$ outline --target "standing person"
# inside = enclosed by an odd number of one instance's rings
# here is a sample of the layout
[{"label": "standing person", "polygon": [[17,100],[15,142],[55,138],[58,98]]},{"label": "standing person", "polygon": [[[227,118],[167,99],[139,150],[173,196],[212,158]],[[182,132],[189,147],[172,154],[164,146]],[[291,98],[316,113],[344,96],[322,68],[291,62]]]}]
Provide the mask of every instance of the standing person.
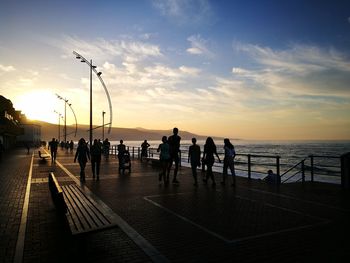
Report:
[{"label": "standing person", "polygon": [[160,152],[160,161],[162,169],[162,171],[163,172],[159,173],[159,182],[161,182],[163,177],[164,183],[166,185],[168,185],[169,181],[169,176],[170,168],[169,164],[170,160],[170,147],[167,141],[167,137],[165,136],[162,137],[162,142],[159,146],[157,150],[157,152]]},{"label": "standing person", "polygon": [[232,186],[234,186],[236,182],[236,177],[234,163],[234,159],[236,155],[236,153],[234,147],[228,138],[225,138],[224,141],[224,150],[225,154],[223,168],[223,180],[220,184],[225,185],[225,180],[228,174],[228,167],[229,167],[231,172],[232,178],[233,181]]},{"label": "standing person", "polygon": [[221,164],[221,161],[217,153],[216,145],[211,137],[208,137],[204,146],[204,151],[203,160],[205,163],[207,167],[207,171],[206,178],[203,183],[207,183],[207,181],[210,177],[212,181],[212,186],[214,186],[216,185],[214,175],[212,169],[212,167],[214,163],[214,156],[215,154]]},{"label": "standing person", "polygon": [[109,159],[110,143],[107,137],[103,142],[103,150],[105,158],[105,160],[108,160]]},{"label": "standing person", "polygon": [[188,162],[190,162],[192,171],[192,175],[194,179],[194,186],[196,186],[198,185],[197,180],[197,167],[200,167],[201,163],[200,162],[200,154],[201,156],[200,148],[201,147],[196,144],[197,141],[196,138],[192,138],[192,142],[193,144],[189,147]]},{"label": "standing person", "polygon": [[148,148],[149,146],[150,148],[150,144],[146,141],[148,140],[144,140],[144,141],[141,145],[141,162],[143,159],[143,157],[147,158],[148,156],[147,152]]},{"label": "standing person", "polygon": [[90,152],[86,142],[84,138],[81,138],[78,143],[78,145],[75,156],[74,161],[75,163],[77,158],[80,166],[80,180],[83,182],[85,182],[85,169],[88,158],[90,161]]},{"label": "standing person", "polygon": [[173,128],[173,135],[171,136],[169,136],[168,141],[170,148],[170,157],[169,170],[171,169],[173,161],[174,163],[175,161],[174,175],[172,183],[177,184],[179,183],[177,179],[178,168],[180,160],[180,155],[179,157],[180,151],[180,144],[181,138],[182,137],[178,136],[178,128],[174,127],[176,128]]},{"label": "standing person", "polygon": [[123,140],[121,138],[120,143],[117,147],[118,153],[119,169],[120,171],[122,168],[122,159],[124,154],[126,150],[126,146],[123,144]]},{"label": "standing person", "polygon": [[99,176],[101,159],[102,150],[101,145],[97,139],[95,139],[93,144],[91,148],[91,164],[93,176],[93,178],[94,180],[96,175],[97,176],[97,180],[99,180]]},{"label": "standing person", "polygon": [[74,148],[74,143],[72,139],[69,144],[70,152],[71,153],[72,153]]},{"label": "standing person", "polygon": [[50,149],[51,153],[51,161],[54,162],[56,161],[57,153],[58,145],[58,141],[54,139],[56,138],[52,138],[51,142],[49,142],[49,144],[48,148]]}]

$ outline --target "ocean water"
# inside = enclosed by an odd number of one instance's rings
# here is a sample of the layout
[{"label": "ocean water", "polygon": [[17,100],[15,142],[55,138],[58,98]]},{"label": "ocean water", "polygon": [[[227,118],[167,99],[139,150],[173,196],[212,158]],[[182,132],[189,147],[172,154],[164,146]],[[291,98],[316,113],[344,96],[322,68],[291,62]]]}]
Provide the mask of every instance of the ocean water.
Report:
[{"label": "ocean water", "polygon": [[[277,158],[279,162],[279,169],[283,179],[292,176],[292,178],[286,182],[292,182],[301,180],[302,172],[301,161],[304,160],[304,172],[306,180],[311,180],[311,168],[313,171],[315,181],[322,181],[334,183],[340,183],[340,155],[350,152],[350,141],[263,141],[241,140],[232,140],[236,150],[235,167],[239,176],[247,176],[248,170],[248,154],[251,155],[250,160],[251,178],[261,178],[265,177],[267,170],[271,169],[277,173]],[[181,140],[182,165],[188,166],[187,159],[188,148],[192,144],[190,140]],[[135,154],[143,141],[124,141],[131,151],[133,146],[135,150]],[[154,158],[157,158],[156,150],[161,141],[148,141]],[[215,141],[219,156],[223,160],[223,141]],[[218,172],[222,172],[222,163],[215,162],[214,170]],[[203,151],[205,142],[204,140],[198,140],[197,143]],[[112,141],[110,145],[116,145],[120,142]],[[312,165],[310,155],[314,156]]]}]

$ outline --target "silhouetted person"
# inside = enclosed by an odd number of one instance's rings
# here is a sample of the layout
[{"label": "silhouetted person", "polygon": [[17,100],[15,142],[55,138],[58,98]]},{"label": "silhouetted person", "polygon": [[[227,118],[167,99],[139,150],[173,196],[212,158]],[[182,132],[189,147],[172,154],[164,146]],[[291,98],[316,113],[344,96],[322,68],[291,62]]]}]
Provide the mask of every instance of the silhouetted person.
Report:
[{"label": "silhouetted person", "polygon": [[72,154],[74,147],[74,142],[71,140],[69,144],[70,151]]},{"label": "silhouetted person", "polygon": [[178,136],[178,128],[174,127],[176,128],[173,128],[173,135],[168,137],[168,143],[170,147],[170,157],[171,157],[169,165],[169,169],[171,169],[172,164],[174,161],[175,164],[173,181],[171,182],[175,183],[179,183],[177,179],[178,168],[180,160],[180,144],[181,138],[182,137]]},{"label": "silhouetted person", "polygon": [[267,175],[263,180],[265,180],[267,183],[272,184],[277,184],[278,182],[278,176],[275,174],[274,174],[272,170],[268,170]]},{"label": "silhouetted person", "polygon": [[100,167],[102,150],[101,145],[98,141],[99,140],[95,139],[93,144],[91,148],[91,164],[93,176],[93,180],[97,175],[97,180],[99,180]]},{"label": "silhouetted person", "polygon": [[30,143],[28,142],[24,142],[24,145],[27,151],[27,154],[29,154],[30,150]]},{"label": "silhouetted person", "polygon": [[90,161],[90,152],[86,142],[84,138],[81,138],[78,143],[78,145],[75,156],[74,161],[75,163],[77,158],[80,166],[80,180],[83,182],[85,182],[85,169],[88,158]]},{"label": "silhouetted person", "polygon": [[211,137],[208,137],[204,146],[204,151],[203,160],[205,163],[207,167],[206,180],[205,178],[204,183],[207,183],[207,181],[210,177],[212,181],[212,186],[214,186],[216,185],[215,180],[212,169],[212,167],[214,163],[214,156],[215,154],[218,159],[220,163],[221,161],[217,153],[216,145]]},{"label": "silhouetted person", "polygon": [[124,154],[126,150],[126,146],[123,144],[123,140],[120,140],[120,143],[117,147],[118,153],[119,169],[120,171],[122,168],[122,159]]},{"label": "silhouetted person", "polygon": [[4,150],[4,146],[1,140],[0,141],[0,163],[2,161]]},{"label": "silhouetted person", "polygon": [[147,150],[148,152],[148,147],[150,147],[150,144],[146,141],[148,140],[144,140],[144,141],[141,145],[141,162],[143,159],[143,157],[146,158],[148,157]]},{"label": "silhouetted person", "polygon": [[170,147],[167,141],[167,137],[165,136],[162,137],[162,142],[159,146],[157,150],[157,152],[160,152],[159,157],[160,155],[160,161],[162,169],[162,171],[163,172],[159,173],[159,182],[161,182],[163,178],[165,186],[166,185],[168,185],[169,181],[169,176],[170,168],[169,164],[170,160]]},{"label": "silhouetted person", "polygon": [[197,167],[200,167],[201,164],[200,159],[201,152],[200,151],[200,145],[199,147],[196,143],[196,138],[192,138],[192,142],[193,144],[189,147],[188,162],[190,162],[192,171],[192,175],[194,179],[194,185],[196,186],[198,185],[197,178]]},{"label": "silhouetted person", "polygon": [[51,138],[53,139],[49,142],[49,146],[48,146],[51,152],[51,161],[54,162],[56,161],[57,154],[58,144],[58,140],[54,139],[56,138]]},{"label": "silhouetted person", "polygon": [[103,142],[103,150],[105,158],[105,160],[108,160],[109,159],[110,143],[108,140],[108,138],[106,138]]},{"label": "silhouetted person", "polygon": [[236,155],[236,153],[234,147],[228,138],[225,138],[224,141],[224,149],[225,157],[224,155],[223,174],[223,180],[220,184],[225,185],[225,180],[228,174],[228,169],[229,167],[231,172],[233,183],[232,181],[232,186],[234,186],[236,181],[236,177],[234,163],[234,159]]}]

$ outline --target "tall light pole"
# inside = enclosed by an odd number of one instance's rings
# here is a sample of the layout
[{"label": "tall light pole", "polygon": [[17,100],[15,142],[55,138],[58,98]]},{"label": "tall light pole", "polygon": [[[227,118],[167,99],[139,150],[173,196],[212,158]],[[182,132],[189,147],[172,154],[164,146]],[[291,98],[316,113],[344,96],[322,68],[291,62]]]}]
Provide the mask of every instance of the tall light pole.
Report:
[{"label": "tall light pole", "polygon": [[61,113],[60,113],[56,111],[54,111],[57,115],[58,113],[58,137],[59,143],[61,141],[60,138],[60,119],[63,118]]},{"label": "tall light pole", "polygon": [[102,127],[102,139],[104,142],[104,116],[106,112],[104,111],[102,111],[102,120],[103,118]]},{"label": "tall light pole", "polygon": [[85,63],[89,66],[90,70],[90,130],[89,128],[90,136],[90,147],[92,144],[92,130],[93,132],[92,123],[92,72],[93,70],[99,79],[104,89],[107,96],[108,102],[109,102],[110,116],[109,128],[108,133],[110,133],[112,124],[112,106],[110,97],[108,91],[104,82],[101,76],[102,73],[97,71],[95,66],[92,64],[92,60],[89,61],[77,52],[73,51],[73,54],[77,57],[75,58],[81,60],[81,62]]},{"label": "tall light pole", "polygon": [[68,141],[67,140],[67,135],[66,118],[66,114],[67,116],[66,110],[66,106],[68,105],[72,111],[73,114],[75,119],[76,125],[74,138],[76,136],[77,130],[77,119],[74,111],[71,105],[73,104],[69,103],[68,104],[69,100],[65,98],[64,98],[61,96],[57,94],[56,93],[57,98],[64,101],[65,102],[64,115],[64,142]]}]

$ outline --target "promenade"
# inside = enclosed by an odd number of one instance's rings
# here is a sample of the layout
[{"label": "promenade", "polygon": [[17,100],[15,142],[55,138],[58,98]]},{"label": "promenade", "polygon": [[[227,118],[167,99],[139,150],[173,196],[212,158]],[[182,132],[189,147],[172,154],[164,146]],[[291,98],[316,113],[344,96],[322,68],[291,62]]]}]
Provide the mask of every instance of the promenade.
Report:
[{"label": "promenade", "polygon": [[217,184],[215,188],[201,183],[201,172],[198,188],[194,187],[190,168],[180,167],[178,179],[181,184],[165,186],[158,183],[158,168],[136,159],[132,161],[132,171],[122,174],[118,174],[118,160],[111,156],[108,161],[102,161],[99,181],[93,180],[89,162],[86,168],[86,191],[91,191],[116,214],[119,226],[72,237],[65,222],[59,217],[52,201],[48,185],[48,173],[53,171],[61,185],[78,183],[79,165],[73,162],[74,154],[59,150],[56,163],[52,165],[51,160],[43,163],[38,156],[38,149],[33,149],[28,155],[24,149],[17,149],[8,153],[0,163],[0,262],[212,262],[350,262],[350,193],[342,191],[339,185],[316,183],[304,183],[286,184],[279,187],[270,186],[261,181],[238,177],[236,187],[220,185],[221,175],[216,174]]}]

